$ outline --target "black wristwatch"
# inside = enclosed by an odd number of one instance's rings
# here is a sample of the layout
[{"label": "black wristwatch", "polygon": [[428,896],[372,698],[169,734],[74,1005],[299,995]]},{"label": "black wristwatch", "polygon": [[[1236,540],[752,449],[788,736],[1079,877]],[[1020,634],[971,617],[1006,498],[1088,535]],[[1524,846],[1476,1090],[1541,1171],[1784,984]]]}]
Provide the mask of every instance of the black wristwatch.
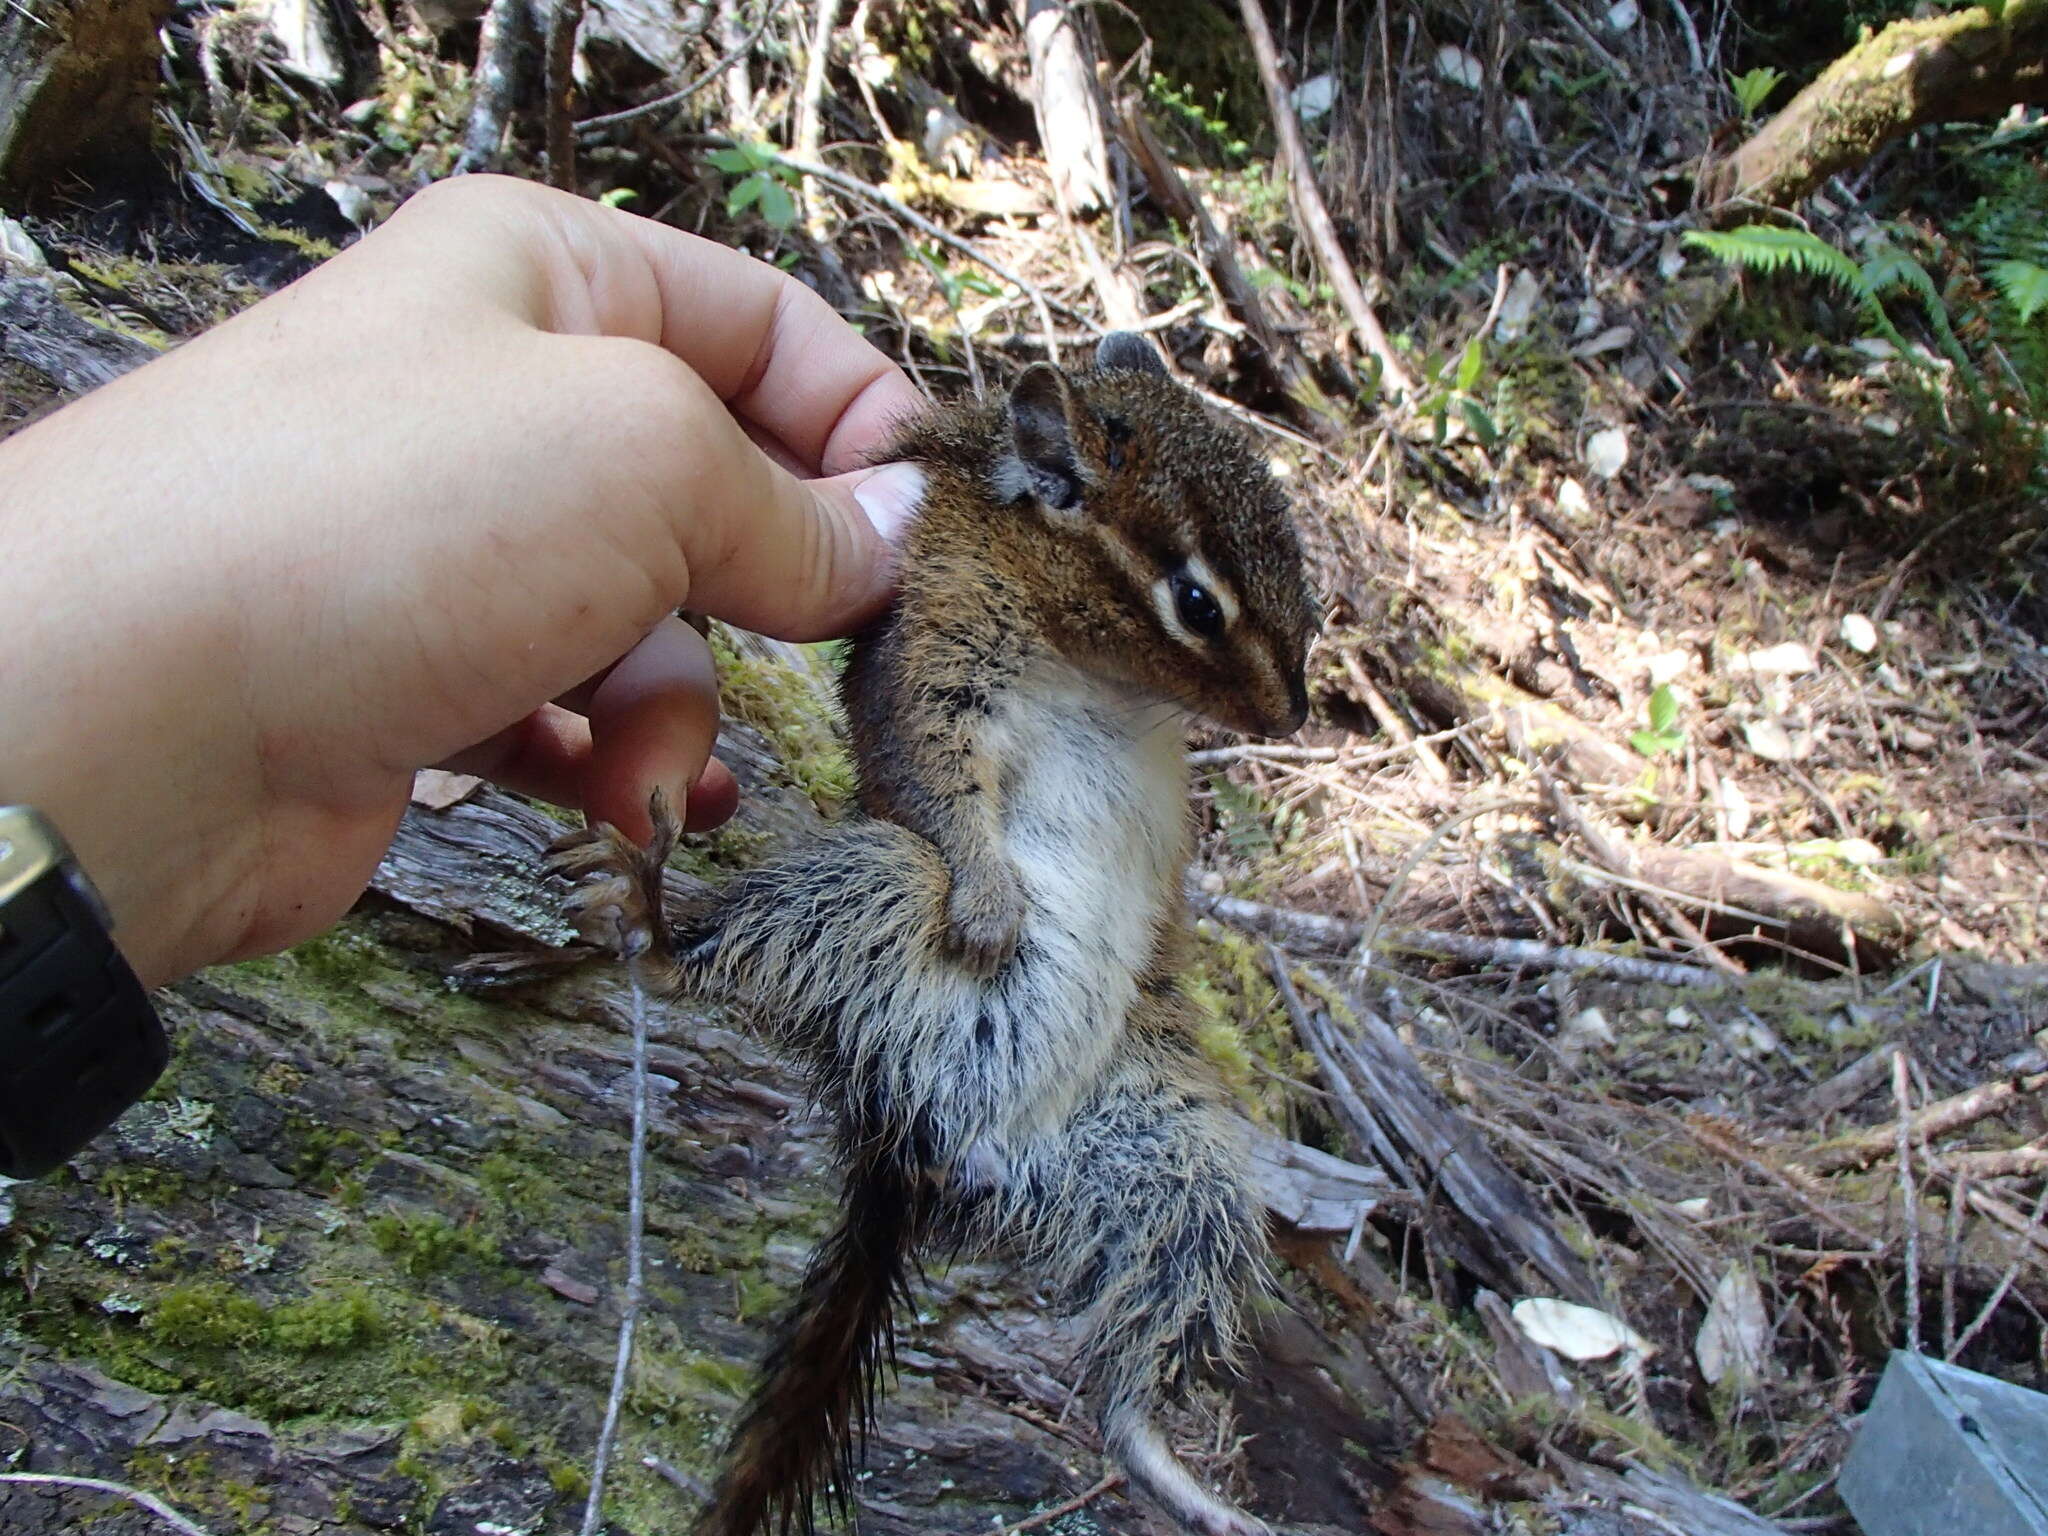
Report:
[{"label": "black wristwatch", "polygon": [[167,1038],[144,989],[114,944],[107,910],[59,835],[42,816],[26,806],[0,806],[0,1176],[16,1179],[38,1178],[72,1157],[145,1093],[168,1065]]}]

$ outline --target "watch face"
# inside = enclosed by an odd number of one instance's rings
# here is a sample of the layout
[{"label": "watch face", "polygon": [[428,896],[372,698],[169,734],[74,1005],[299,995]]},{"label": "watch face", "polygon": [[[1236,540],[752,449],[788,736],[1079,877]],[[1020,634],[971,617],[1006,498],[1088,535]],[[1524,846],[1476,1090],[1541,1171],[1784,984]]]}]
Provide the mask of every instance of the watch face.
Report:
[{"label": "watch face", "polygon": [[0,806],[0,904],[7,902],[68,859],[68,850],[48,822],[31,808],[24,806]]}]

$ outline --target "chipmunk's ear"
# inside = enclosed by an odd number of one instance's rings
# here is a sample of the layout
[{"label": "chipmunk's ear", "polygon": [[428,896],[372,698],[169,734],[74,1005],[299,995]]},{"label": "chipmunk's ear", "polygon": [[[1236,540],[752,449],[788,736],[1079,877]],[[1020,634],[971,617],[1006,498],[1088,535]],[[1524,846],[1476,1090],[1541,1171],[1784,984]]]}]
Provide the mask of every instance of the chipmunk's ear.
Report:
[{"label": "chipmunk's ear", "polygon": [[1048,363],[1034,363],[1021,374],[1008,396],[1013,453],[996,468],[997,489],[1010,501],[1030,496],[1052,511],[1069,512],[1080,506],[1083,476],[1074,445],[1073,423],[1076,403],[1065,375]]},{"label": "chipmunk's ear", "polygon": [[1112,332],[1105,335],[1098,345],[1094,364],[1099,371],[1128,371],[1152,374],[1161,377],[1170,377],[1164,362],[1155,346],[1136,333],[1128,332]]}]

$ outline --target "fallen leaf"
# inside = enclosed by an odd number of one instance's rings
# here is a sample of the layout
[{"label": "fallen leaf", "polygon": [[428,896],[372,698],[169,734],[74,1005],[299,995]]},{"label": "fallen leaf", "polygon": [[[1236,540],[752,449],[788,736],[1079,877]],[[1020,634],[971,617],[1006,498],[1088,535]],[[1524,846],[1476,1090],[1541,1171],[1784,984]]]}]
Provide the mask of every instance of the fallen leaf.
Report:
[{"label": "fallen leaf", "polygon": [[1654,1347],[1621,1319],[1600,1310],[1552,1298],[1526,1298],[1514,1304],[1511,1315],[1524,1334],[1534,1342],[1575,1361],[1600,1360],[1626,1350],[1644,1358],[1654,1353]]},{"label": "fallen leaf", "polygon": [[1766,761],[1779,762],[1791,761],[1795,754],[1793,742],[1785,727],[1776,720],[1764,718],[1747,722],[1743,727],[1746,744],[1753,753]]},{"label": "fallen leaf", "polygon": [[1555,504],[1559,512],[1576,523],[1590,518],[1591,510],[1590,500],[1582,483],[1574,478],[1567,477],[1560,485],[1556,493]]},{"label": "fallen leaf", "polygon": [[1710,1301],[1704,1321],[1695,1339],[1695,1354],[1704,1378],[1711,1386],[1727,1380],[1740,1387],[1755,1383],[1764,1373],[1770,1324],[1757,1280],[1747,1264],[1735,1264],[1723,1275]]},{"label": "fallen leaf", "polygon": [[446,810],[469,799],[483,782],[480,777],[430,768],[416,771],[410,798],[413,804],[434,811]]},{"label": "fallen leaf", "polygon": [[1801,642],[1788,642],[1736,655],[1728,661],[1726,671],[1771,676],[1797,676],[1813,671],[1817,664],[1812,651]]},{"label": "fallen leaf", "polygon": [[1861,613],[1848,613],[1841,618],[1839,628],[1842,639],[1850,648],[1861,654],[1868,654],[1874,650],[1878,642],[1877,630],[1871,620]]},{"label": "fallen leaf", "polygon": [[1438,49],[1435,62],[1438,73],[1447,80],[1476,91],[1484,84],[1485,76],[1484,68],[1476,56],[1458,46],[1446,44]]},{"label": "fallen leaf", "polygon": [[1597,477],[1606,479],[1616,476],[1628,461],[1628,435],[1624,427],[1610,427],[1594,433],[1588,440],[1586,450],[1586,463],[1590,472]]},{"label": "fallen leaf", "polygon": [[1542,291],[1539,281],[1531,270],[1524,268],[1519,270],[1510,285],[1494,329],[1495,338],[1505,343],[1520,339],[1527,331]]}]

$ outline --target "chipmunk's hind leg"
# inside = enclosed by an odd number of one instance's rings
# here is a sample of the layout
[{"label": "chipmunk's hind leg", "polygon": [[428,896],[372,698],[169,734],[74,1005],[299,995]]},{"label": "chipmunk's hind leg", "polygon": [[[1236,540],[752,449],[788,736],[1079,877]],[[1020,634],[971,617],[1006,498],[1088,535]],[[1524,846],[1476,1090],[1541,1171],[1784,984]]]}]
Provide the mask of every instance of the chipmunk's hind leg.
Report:
[{"label": "chipmunk's hind leg", "polygon": [[681,830],[665,790],[655,789],[648,805],[654,833],[644,850],[612,824],[599,824],[566,833],[549,847],[545,868],[574,882],[564,910],[582,937],[639,962],[644,980],[651,990],[666,993],[678,990],[683,976],[666,916],[663,871]]},{"label": "chipmunk's hind leg", "polygon": [[1260,1203],[1251,1184],[1240,1126],[1193,1063],[1169,1048],[1128,1041],[1106,1084],[1059,1135],[1037,1145],[1012,1194],[1013,1217],[1064,1290],[1069,1307],[1086,1319],[1089,1387],[1096,1400],[1106,1446],[1132,1480],[1188,1530],[1204,1536],[1260,1536],[1267,1528],[1202,1485],[1175,1456],[1159,1423],[1162,1408],[1184,1390],[1188,1367],[1202,1360],[1228,1360],[1238,1349],[1241,1302],[1264,1281],[1265,1247]]}]

